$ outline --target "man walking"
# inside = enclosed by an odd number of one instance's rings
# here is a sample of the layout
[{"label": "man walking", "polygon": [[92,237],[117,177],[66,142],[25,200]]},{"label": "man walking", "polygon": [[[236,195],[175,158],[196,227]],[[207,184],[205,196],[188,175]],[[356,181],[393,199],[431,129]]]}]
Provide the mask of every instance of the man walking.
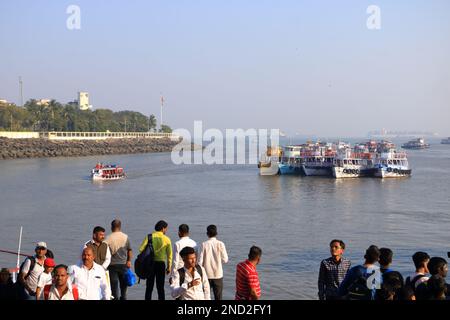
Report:
[{"label": "man walking", "polygon": [[102,266],[106,270],[108,270],[109,265],[111,261],[111,252],[108,243],[104,242],[105,238],[105,229],[100,226],[96,226],[93,230],[93,234],[92,239],[85,243],[83,249],[89,246],[93,249],[95,257],[94,262]]},{"label": "man walking", "polygon": [[252,246],[248,255],[248,259],[238,264],[236,270],[236,289],[235,300],[259,300],[261,295],[261,291],[258,273],[255,267],[260,263],[262,252],[260,248],[256,246]]},{"label": "man walking", "polygon": [[43,290],[44,294],[44,300],[78,300],[79,296],[78,290],[76,285],[71,285],[69,281],[68,268],[66,265],[60,264],[54,268],[53,284],[46,285]]},{"label": "man walking", "polygon": [[82,264],[78,265],[74,265],[69,268],[69,272],[72,282],[78,288],[80,300],[111,300],[111,293],[108,285],[105,271],[102,266],[99,265],[94,262],[95,256],[92,248],[88,247],[83,250],[82,260]]},{"label": "man walking", "polygon": [[27,258],[22,265],[18,279],[19,283],[23,286],[24,290],[24,296],[26,300],[35,300],[39,276],[44,272],[44,262],[46,258],[47,248],[47,244],[44,242],[37,242],[35,249],[35,255]]},{"label": "man walking", "polygon": [[[111,252],[111,261],[108,268],[110,279],[113,298],[115,300],[119,300],[119,293],[120,295],[120,300],[127,300],[127,284],[125,279],[125,275],[128,269],[131,268],[132,251],[128,235],[127,235],[121,231],[121,221],[117,219],[112,221],[111,226],[112,234],[109,235],[106,241],[110,248]],[[120,286],[120,294],[119,291],[119,284]]]},{"label": "man walking", "polygon": [[320,300],[335,300],[339,299],[338,290],[339,286],[344,279],[347,272],[350,268],[351,264],[350,260],[343,257],[345,249],[345,243],[341,240],[334,239],[330,243],[330,251],[331,257],[321,261],[318,283],[319,292],[318,293]]},{"label": "man walking", "polygon": [[217,227],[214,225],[209,225],[207,228],[207,235],[209,238],[207,241],[203,242],[201,250],[199,256],[198,263],[205,268],[207,276],[209,281],[210,287],[213,291],[215,300],[222,300],[223,282],[223,271],[222,262],[227,264],[228,260],[228,256],[225,245],[222,241],[217,240]]},{"label": "man walking", "polygon": [[186,247],[179,251],[185,265],[174,272],[171,287],[171,293],[172,297],[181,300],[210,300],[210,289],[208,279],[204,268],[197,264],[196,253],[193,247]]},{"label": "man walking", "polygon": [[[152,266],[148,278],[147,276],[146,285],[145,300],[151,300],[153,288],[156,280],[156,285],[158,293],[158,300],[165,300],[164,283],[166,274],[169,275],[171,271],[172,255],[172,246],[170,238],[166,236],[168,228],[168,223],[162,220],[155,224],[155,232],[152,233],[151,237],[154,250],[154,262]],[[143,252],[147,246],[148,242],[148,237],[145,237],[140,247],[139,252]]]}]

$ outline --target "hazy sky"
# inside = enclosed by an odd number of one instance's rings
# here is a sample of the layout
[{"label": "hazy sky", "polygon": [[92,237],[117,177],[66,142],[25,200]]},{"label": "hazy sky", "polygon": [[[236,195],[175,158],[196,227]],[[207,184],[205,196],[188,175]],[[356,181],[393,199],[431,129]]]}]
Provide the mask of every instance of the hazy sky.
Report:
[{"label": "hazy sky", "polygon": [[[24,83],[24,98],[54,98],[64,103],[75,99],[79,90],[89,91],[93,107],[106,107],[115,110],[129,109],[159,116],[159,98],[162,91],[166,101],[164,121],[174,128],[192,129],[194,120],[202,120],[207,128],[279,128],[289,133],[315,134],[322,136],[362,136],[374,129],[433,131],[450,136],[450,0],[392,0],[314,1],[214,0],[106,1],[0,0],[0,98],[19,103],[18,76],[22,76]],[[67,7],[74,4],[81,8],[81,30],[70,30],[66,28]],[[381,8],[381,30],[369,30],[365,24],[369,16],[365,10],[373,4]]]}]

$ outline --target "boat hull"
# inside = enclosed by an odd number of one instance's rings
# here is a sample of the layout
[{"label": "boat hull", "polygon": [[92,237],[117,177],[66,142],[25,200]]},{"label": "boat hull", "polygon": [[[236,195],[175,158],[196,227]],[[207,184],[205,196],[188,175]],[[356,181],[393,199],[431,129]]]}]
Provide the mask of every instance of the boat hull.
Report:
[{"label": "boat hull", "polygon": [[280,174],[283,175],[298,175],[303,174],[303,170],[301,166],[298,166],[285,163],[280,163],[279,166]]},{"label": "boat hull", "polygon": [[304,173],[307,176],[331,176],[332,174],[332,169],[331,167],[315,166],[310,166],[302,165]]},{"label": "boat hull", "polygon": [[113,181],[125,179],[125,175],[112,176],[108,177],[103,177],[99,175],[95,175],[95,174],[91,176],[91,177],[93,181]]},{"label": "boat hull", "polygon": [[387,167],[389,168],[382,167],[384,168],[377,168],[375,172],[374,176],[380,178],[396,178],[407,177],[411,176],[413,170],[409,169],[405,169],[393,168]]},{"label": "boat hull", "polygon": [[279,163],[276,161],[272,161],[268,163],[261,162],[258,164],[259,170],[259,174],[262,176],[272,176],[280,174],[280,172]]},{"label": "boat hull", "polygon": [[357,167],[334,167],[332,168],[333,176],[334,177],[338,179],[343,178],[352,178],[367,177],[374,176],[374,174],[376,170],[371,168]]}]

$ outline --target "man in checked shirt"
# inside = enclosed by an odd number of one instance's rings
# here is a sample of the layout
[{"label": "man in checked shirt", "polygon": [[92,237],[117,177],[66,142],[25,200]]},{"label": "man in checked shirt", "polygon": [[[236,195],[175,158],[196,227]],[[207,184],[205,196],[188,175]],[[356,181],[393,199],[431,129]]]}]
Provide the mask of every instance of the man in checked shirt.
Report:
[{"label": "man in checked shirt", "polygon": [[318,282],[318,287],[319,291],[318,294],[320,300],[335,300],[339,299],[338,290],[339,287],[351,265],[350,261],[342,256],[345,250],[345,243],[341,240],[335,240],[330,241],[330,249],[331,257],[322,261],[320,267]]}]

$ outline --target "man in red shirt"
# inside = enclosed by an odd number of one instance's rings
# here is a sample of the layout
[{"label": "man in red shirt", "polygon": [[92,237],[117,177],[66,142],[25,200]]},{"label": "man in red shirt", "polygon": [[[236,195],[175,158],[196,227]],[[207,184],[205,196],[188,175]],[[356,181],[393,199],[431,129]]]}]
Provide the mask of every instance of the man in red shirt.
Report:
[{"label": "man in red shirt", "polygon": [[248,260],[242,262],[237,265],[236,272],[236,291],[235,300],[258,300],[261,295],[261,291],[259,279],[256,267],[259,263],[262,255],[262,250],[258,247],[252,245],[248,256]]}]

